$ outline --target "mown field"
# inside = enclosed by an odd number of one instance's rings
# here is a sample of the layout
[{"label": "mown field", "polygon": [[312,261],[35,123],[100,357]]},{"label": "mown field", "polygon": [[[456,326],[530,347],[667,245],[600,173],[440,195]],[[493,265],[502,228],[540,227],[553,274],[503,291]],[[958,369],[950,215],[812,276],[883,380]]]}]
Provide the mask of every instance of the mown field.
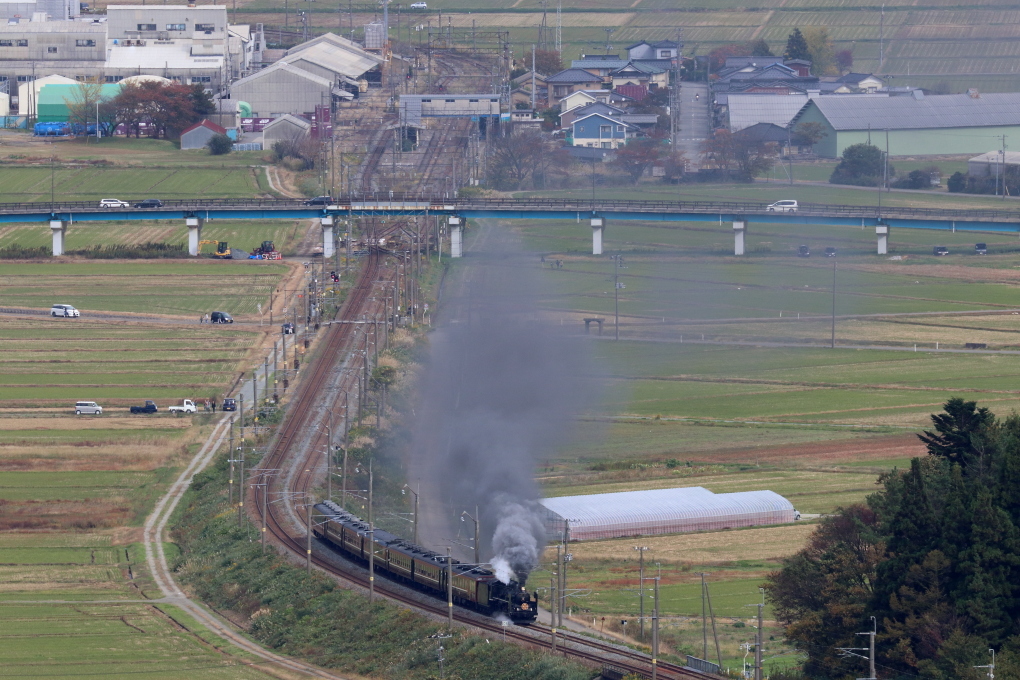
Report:
[{"label": "mown field", "polygon": [[191,319],[215,309],[241,316],[257,316],[259,304],[266,301],[289,269],[287,265],[256,261],[217,262],[205,259],[185,262],[148,261],[117,262],[91,261],[5,264],[0,275],[0,297],[5,305],[46,310],[56,302],[73,305],[84,313],[81,319],[56,321],[87,321],[89,312],[111,311],[184,317]]},{"label": "mown field", "polygon": [[[163,243],[186,246],[188,241],[188,229],[182,222],[167,220],[138,222],[78,222],[68,228],[65,238],[65,251],[74,251],[92,249],[121,244],[140,245],[147,243]],[[286,256],[292,255],[304,236],[307,223],[281,220],[257,221],[212,220],[205,223],[202,230],[202,240],[225,241],[232,247],[249,252],[266,240],[273,241],[279,251]],[[51,248],[52,236],[48,224],[0,224],[0,249],[18,246],[25,248]],[[217,248],[211,244],[202,245],[202,254],[208,258]]]}]

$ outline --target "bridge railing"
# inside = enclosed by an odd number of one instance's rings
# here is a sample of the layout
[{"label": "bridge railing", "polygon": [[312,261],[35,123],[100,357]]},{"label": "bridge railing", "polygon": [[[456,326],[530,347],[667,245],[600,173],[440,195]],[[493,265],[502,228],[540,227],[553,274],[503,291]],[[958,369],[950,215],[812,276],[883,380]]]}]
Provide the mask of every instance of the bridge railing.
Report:
[{"label": "bridge railing", "polygon": [[[435,210],[485,210],[504,211],[527,210],[582,213],[629,212],[656,214],[671,213],[703,214],[709,216],[763,215],[767,213],[769,204],[765,202],[656,200],[649,201],[581,198],[508,197],[482,198],[383,191],[351,194],[334,198],[331,205],[343,210],[354,204],[378,203],[380,209],[391,209],[395,203],[414,203],[407,210],[421,210],[421,203],[428,203]],[[832,217],[863,219],[885,218],[949,220],[959,221],[1020,222],[1020,211],[963,208],[884,207],[801,203],[797,213],[775,213],[775,216]],[[204,210],[223,209],[254,210],[310,210],[328,212],[327,206],[309,204],[303,199],[281,198],[200,198],[196,199],[165,199],[161,208],[150,209],[154,212],[170,210],[200,213]],[[39,202],[0,203],[0,214],[101,212],[110,214],[113,220],[118,212],[142,208],[103,208],[95,201]]]}]

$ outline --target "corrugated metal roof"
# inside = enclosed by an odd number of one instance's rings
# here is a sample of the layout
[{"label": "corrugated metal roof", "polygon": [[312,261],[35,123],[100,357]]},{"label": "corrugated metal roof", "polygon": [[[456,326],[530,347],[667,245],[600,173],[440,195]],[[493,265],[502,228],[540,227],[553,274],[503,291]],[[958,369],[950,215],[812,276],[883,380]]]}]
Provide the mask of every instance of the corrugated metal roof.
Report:
[{"label": "corrugated metal roof", "polygon": [[730,127],[731,132],[735,132],[759,123],[770,123],[785,127],[807,102],[809,97],[805,94],[776,95],[768,94],[728,94],[728,100]]},{"label": "corrugated metal roof", "polygon": [[1020,125],[1020,93],[987,93],[975,98],[966,94],[925,96],[919,99],[912,96],[902,96],[873,98],[864,96],[842,96],[820,97],[806,104],[798,114],[798,118],[811,106],[816,106],[835,130],[890,129],[928,129]]},{"label": "corrugated metal roof", "polygon": [[728,528],[790,522],[795,519],[795,510],[789,501],[770,490],[717,494],[701,487],[678,488],[550,498],[539,501],[547,509],[546,526],[551,535],[562,533],[565,522],[569,522],[571,540],[584,540]]}]

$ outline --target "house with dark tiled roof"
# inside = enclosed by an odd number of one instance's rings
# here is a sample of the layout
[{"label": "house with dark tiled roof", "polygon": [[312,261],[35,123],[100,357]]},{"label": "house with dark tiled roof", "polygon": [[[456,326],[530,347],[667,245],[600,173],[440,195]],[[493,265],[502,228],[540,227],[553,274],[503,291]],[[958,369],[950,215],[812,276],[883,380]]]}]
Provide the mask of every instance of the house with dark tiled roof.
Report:
[{"label": "house with dark tiled roof", "polygon": [[601,78],[583,69],[575,68],[570,68],[553,75],[547,79],[547,84],[550,89],[550,103],[556,102],[573,93],[581,90],[600,89],[603,82]]},{"label": "house with dark tiled roof", "polygon": [[624,48],[628,51],[628,60],[671,60],[677,57],[678,50],[678,43],[674,41],[664,40],[649,42],[644,40]]},{"label": "house with dark tiled roof", "polygon": [[667,87],[669,83],[669,75],[666,70],[638,61],[630,61],[625,65],[609,73],[614,88],[623,85],[643,85],[653,91],[657,89]]}]

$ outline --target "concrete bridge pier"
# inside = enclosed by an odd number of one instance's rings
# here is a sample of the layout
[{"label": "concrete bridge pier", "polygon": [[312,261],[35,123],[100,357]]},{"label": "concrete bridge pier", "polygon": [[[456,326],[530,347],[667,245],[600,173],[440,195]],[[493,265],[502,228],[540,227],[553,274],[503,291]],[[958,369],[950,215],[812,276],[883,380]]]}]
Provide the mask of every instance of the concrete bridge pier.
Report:
[{"label": "concrete bridge pier", "polygon": [[61,220],[50,220],[50,226],[52,233],[52,256],[60,256],[64,254],[64,242],[66,234],[67,223]]},{"label": "concrete bridge pier", "polygon": [[463,256],[463,222],[461,217],[457,216],[450,216],[448,219],[448,224],[450,235],[450,246],[451,258],[459,258]]},{"label": "concrete bridge pier", "polygon": [[334,243],[334,220],[333,216],[324,216],[320,220],[322,230],[323,246],[323,251],[322,258],[326,259],[334,256],[335,252]]},{"label": "concrete bridge pier", "polygon": [[592,228],[592,241],[593,255],[599,255],[603,254],[603,237],[605,226],[605,221],[603,217],[592,216],[590,223]]},{"label": "concrete bridge pier", "polygon": [[735,220],[733,221],[734,239],[734,254],[738,256],[745,254],[745,234],[747,226],[747,219]]},{"label": "concrete bridge pier", "polygon": [[192,256],[198,256],[200,253],[200,245],[202,228],[204,223],[204,219],[199,217],[186,217],[186,225],[188,228],[188,240],[189,254]]},{"label": "concrete bridge pier", "polygon": [[888,255],[888,243],[889,229],[888,225],[883,225],[881,224],[876,226],[877,246],[877,255]]}]

